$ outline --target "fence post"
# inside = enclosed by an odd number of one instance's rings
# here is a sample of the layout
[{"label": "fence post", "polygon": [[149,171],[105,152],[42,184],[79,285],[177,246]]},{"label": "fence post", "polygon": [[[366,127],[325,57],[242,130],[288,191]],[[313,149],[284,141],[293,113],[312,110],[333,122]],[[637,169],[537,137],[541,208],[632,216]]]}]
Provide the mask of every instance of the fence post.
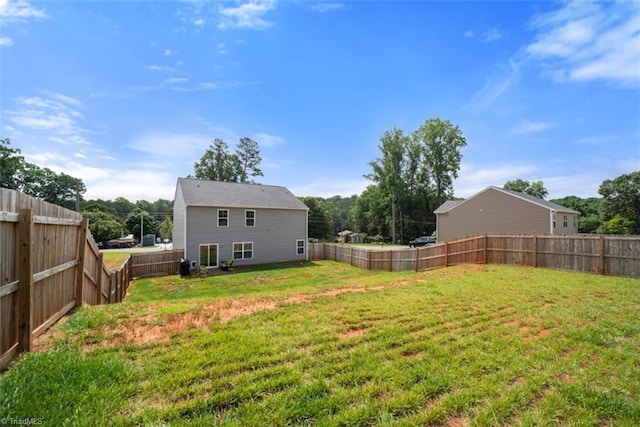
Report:
[{"label": "fence post", "polygon": [[87,239],[88,219],[83,217],[78,234],[77,255],[75,297],[75,303],[77,307],[81,307],[83,302],[83,293],[85,258],[85,247],[87,243]]},{"label": "fence post", "polygon": [[533,248],[532,261],[532,265],[533,267],[537,267],[537,258],[538,248],[537,235],[534,235],[533,238]]},{"label": "fence post", "polygon": [[102,289],[102,274],[104,266],[104,256],[102,252],[99,252],[96,268],[97,272],[96,281],[96,286],[99,292],[97,301],[99,305],[110,303],[103,294]]},{"label": "fence post", "polygon": [[389,271],[392,272],[393,270],[393,250],[390,250],[389,253]]},{"label": "fence post", "polygon": [[16,242],[17,264],[17,273],[19,284],[17,294],[18,334],[18,343],[17,352],[26,351],[31,351],[33,339],[32,311],[33,291],[33,232],[34,228],[32,211],[29,209],[20,209],[19,213],[18,238]]},{"label": "fence post", "polygon": [[606,271],[605,264],[605,240],[604,236],[600,236],[599,241],[599,260],[598,273],[602,275],[605,275]]},{"label": "fence post", "polygon": [[487,237],[486,233],[483,237],[483,264],[487,265],[487,249],[488,251],[487,245],[488,245],[487,241]]},{"label": "fence post", "polygon": [[445,242],[445,246],[444,263],[444,267],[448,267],[448,242]]},{"label": "fence post", "polygon": [[419,249],[417,246],[415,249],[414,247],[415,253],[415,272],[417,272],[419,271],[418,266],[418,262],[419,258],[418,253],[419,253]]}]

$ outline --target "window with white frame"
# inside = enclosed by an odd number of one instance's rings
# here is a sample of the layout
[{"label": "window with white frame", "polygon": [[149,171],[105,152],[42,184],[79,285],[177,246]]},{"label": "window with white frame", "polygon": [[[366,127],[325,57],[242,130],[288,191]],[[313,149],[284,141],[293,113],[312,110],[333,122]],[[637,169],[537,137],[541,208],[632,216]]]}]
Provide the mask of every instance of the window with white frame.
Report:
[{"label": "window with white frame", "polygon": [[305,240],[297,240],[296,243],[296,250],[298,255],[304,255],[305,253]]},{"label": "window with white frame", "polygon": [[556,216],[557,215],[553,214],[553,229],[557,228],[556,227]]},{"label": "window with white frame", "polygon": [[200,244],[199,247],[199,263],[201,266],[212,267],[216,267],[218,263],[218,244]]},{"label": "window with white frame", "polygon": [[245,226],[248,227],[254,227],[255,225],[255,221],[256,211],[254,210],[246,210],[245,213]]},{"label": "window with white frame", "polygon": [[244,259],[253,259],[253,242],[234,242],[233,245],[233,260]]},{"label": "window with white frame", "polygon": [[229,223],[229,211],[226,209],[218,209],[217,214],[218,227],[228,227]]}]

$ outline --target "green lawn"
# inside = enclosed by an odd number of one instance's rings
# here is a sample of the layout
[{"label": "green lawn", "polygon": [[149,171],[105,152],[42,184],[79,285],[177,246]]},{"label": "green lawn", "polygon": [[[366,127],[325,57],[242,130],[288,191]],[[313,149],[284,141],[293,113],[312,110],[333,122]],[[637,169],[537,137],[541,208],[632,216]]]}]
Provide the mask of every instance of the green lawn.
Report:
[{"label": "green lawn", "polygon": [[329,425],[454,425],[637,425],[640,415],[640,280],[504,266],[461,266],[427,272],[370,272],[330,261],[242,269],[234,273],[204,279],[171,277],[135,281],[124,304],[79,310],[49,333],[49,350],[23,356],[0,378],[0,419],[41,418],[45,425]]},{"label": "green lawn", "polygon": [[103,262],[108,268],[112,270],[121,267],[128,258],[131,253],[124,251],[116,251],[112,250],[110,251],[106,251],[102,252],[103,254]]}]

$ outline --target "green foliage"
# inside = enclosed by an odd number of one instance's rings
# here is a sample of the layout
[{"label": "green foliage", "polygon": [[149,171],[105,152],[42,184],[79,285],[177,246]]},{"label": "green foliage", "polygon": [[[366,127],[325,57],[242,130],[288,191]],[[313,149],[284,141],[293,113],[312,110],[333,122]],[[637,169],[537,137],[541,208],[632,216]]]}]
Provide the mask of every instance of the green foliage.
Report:
[{"label": "green foliage", "polygon": [[246,137],[240,139],[236,149],[236,155],[239,159],[242,166],[242,170],[240,178],[240,182],[246,183],[249,182],[249,176],[253,177],[258,176],[263,176],[263,173],[259,166],[262,160],[259,148],[258,143],[250,138]]},{"label": "green foliage", "polygon": [[0,139],[0,186],[20,191],[26,194],[69,209],[75,209],[86,189],[85,185],[82,180],[63,173],[56,173],[50,169],[37,166],[24,160],[19,149],[9,148],[10,139]]},{"label": "green foliage", "polygon": [[546,198],[548,194],[548,190],[544,186],[542,181],[529,182],[518,178],[518,179],[505,182],[503,189],[523,193],[542,199]]},{"label": "green foliage", "polygon": [[0,139],[0,187],[16,190],[20,190],[23,185],[23,174],[26,163],[19,149],[13,148],[10,147],[10,139]]},{"label": "green foliage", "polygon": [[353,219],[353,209],[359,196],[353,195],[349,197],[342,197],[337,195],[335,196],[322,200],[331,218],[331,222],[333,226],[332,233],[334,235],[341,231],[346,229],[350,230],[354,230],[355,227]]},{"label": "green foliage", "polygon": [[[400,241],[405,242],[418,235],[431,234],[435,229],[435,215],[433,211],[445,201],[453,196],[453,181],[458,175],[462,156],[461,149],[466,145],[466,141],[459,127],[440,119],[430,119],[409,135],[404,135],[400,129],[394,128],[383,135],[379,146],[382,156],[369,163],[374,172],[364,176],[376,183],[380,194],[384,200],[388,198],[390,213],[381,210],[372,213],[379,218],[390,218],[390,224],[385,228],[390,231],[393,242]],[[364,204],[380,206],[384,203],[367,201],[358,208],[358,225],[363,224],[364,215],[363,208]],[[383,228],[376,226],[378,232]],[[369,196],[376,194],[372,192]]]},{"label": "green foliage", "polygon": [[390,212],[390,202],[388,197],[381,189],[379,185],[369,185],[357,199],[353,211],[354,225],[355,231],[363,232],[370,236],[380,236],[380,241],[382,241],[384,236],[389,236]]},{"label": "green foliage", "polygon": [[605,180],[600,186],[597,192],[603,196],[603,201],[601,207],[603,218],[607,221],[611,220],[618,216],[623,219],[627,225],[626,233],[635,234],[640,234],[640,171],[636,171],[628,174],[623,174],[612,180]]},{"label": "green foliage", "polygon": [[631,230],[633,226],[632,222],[625,218],[619,214],[617,214],[612,218],[604,222],[596,231],[600,234],[613,234],[620,235],[631,234]]},{"label": "green foliage", "polygon": [[194,164],[194,169],[195,177],[199,179],[204,179],[229,182],[249,182],[249,177],[262,176],[264,175],[259,167],[261,160],[258,144],[256,141],[246,137],[240,139],[236,149],[236,153],[230,153],[228,144],[220,138],[214,139],[214,143],[207,149],[199,161]]},{"label": "green foliage", "polygon": [[95,241],[102,242],[121,237],[125,235],[125,225],[114,214],[105,212],[100,210],[95,210],[96,206],[94,204],[94,210],[88,210],[82,211],[82,216],[89,219],[89,228]]},{"label": "green foliage", "polygon": [[144,234],[155,234],[158,226],[158,222],[150,213],[139,208],[136,208],[128,214],[125,220],[126,227],[129,233],[133,234],[142,244],[141,227],[141,217],[142,219],[142,226],[144,230]]},{"label": "green foliage", "polygon": [[308,237],[312,238],[321,239],[328,237],[331,233],[331,220],[328,212],[321,199],[313,197],[306,197],[301,200],[309,209],[308,216]]},{"label": "green foliage", "polygon": [[172,238],[173,226],[173,224],[170,217],[168,216],[167,216],[162,223],[159,228],[160,234],[163,239],[168,239]]}]

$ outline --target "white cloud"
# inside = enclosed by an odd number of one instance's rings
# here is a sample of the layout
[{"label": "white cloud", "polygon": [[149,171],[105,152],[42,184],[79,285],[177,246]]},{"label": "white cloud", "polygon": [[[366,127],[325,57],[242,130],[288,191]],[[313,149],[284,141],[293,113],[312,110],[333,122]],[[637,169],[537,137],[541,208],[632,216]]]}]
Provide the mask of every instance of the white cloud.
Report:
[{"label": "white cloud", "polygon": [[328,198],[338,195],[342,197],[349,197],[353,195],[360,195],[371,182],[363,178],[358,180],[347,180],[336,178],[320,178],[313,181],[298,185],[286,187],[297,197],[304,197],[308,196]]},{"label": "white cloud", "polygon": [[170,78],[164,81],[163,83],[166,84],[171,84],[184,83],[188,81],[190,79],[186,78],[182,78],[176,77],[174,78]]},{"label": "white cloud", "polygon": [[213,138],[207,135],[160,132],[145,135],[132,141],[128,146],[131,148],[149,155],[159,162],[165,162],[169,159],[177,162],[184,161],[193,162],[199,159],[210,144]]},{"label": "white cloud", "polygon": [[547,74],[552,75],[557,81],[580,81],[605,80],[625,86],[637,87],[640,83],[640,2],[624,2],[590,3],[575,0],[564,4],[561,8],[549,13],[537,16],[532,23],[532,27],[538,31],[534,41],[524,48],[530,59],[538,60],[548,68]]},{"label": "white cloud", "polygon": [[7,37],[0,37],[0,46],[4,46],[9,47],[13,46],[13,42],[11,38]]},{"label": "white cloud", "polygon": [[464,37],[467,38],[472,38],[476,35],[475,34],[473,30],[466,30],[464,33]]},{"label": "white cloud", "polygon": [[173,68],[168,66],[154,65],[146,65],[148,66],[144,66],[144,68],[150,71],[155,72],[174,73],[176,70]]},{"label": "white cloud", "polygon": [[335,12],[343,9],[347,6],[343,3],[337,2],[319,2],[321,3],[316,3],[311,6],[311,10],[320,13],[324,13]]},{"label": "white cloud", "polygon": [[84,117],[82,113],[73,107],[81,107],[82,102],[76,99],[62,94],[44,91],[49,97],[20,97],[15,100],[18,108],[4,111],[8,120],[14,124],[21,131],[47,132],[46,137],[55,142],[67,144],[88,144],[87,140],[83,135],[87,133],[77,122]]},{"label": "white cloud", "polygon": [[163,53],[164,56],[169,56],[174,55],[178,52],[174,51],[173,51],[169,49],[165,49]]},{"label": "white cloud", "polygon": [[218,29],[245,29],[262,30],[270,27],[274,24],[264,19],[264,17],[274,6],[273,1],[261,1],[253,0],[235,7],[220,7],[219,14],[221,18],[218,24]]},{"label": "white cloud", "polygon": [[454,182],[454,188],[455,196],[466,198],[476,193],[489,186],[494,186],[501,187],[506,181],[521,178],[523,179],[537,170],[536,166],[523,164],[519,165],[503,164],[480,168],[470,164],[462,162],[460,170],[459,176]]},{"label": "white cloud", "polygon": [[272,135],[265,133],[256,133],[253,138],[253,139],[257,141],[259,145],[268,148],[272,148],[280,145],[284,143],[284,138],[277,136]]},{"label": "white cloud", "polygon": [[503,37],[503,33],[501,32],[496,28],[490,28],[481,35],[480,37],[483,42],[490,42],[499,40]]},{"label": "white cloud", "polygon": [[510,132],[516,134],[529,134],[541,132],[548,129],[555,127],[557,124],[549,122],[531,121],[522,121],[521,123],[511,129]]},{"label": "white cloud", "polygon": [[0,3],[0,23],[5,23],[16,21],[25,21],[31,19],[45,19],[49,17],[44,10],[35,8],[30,5],[28,1],[22,0],[15,1],[1,0]]},{"label": "white cloud", "polygon": [[496,76],[491,76],[486,79],[486,83],[480,90],[475,93],[466,108],[478,111],[482,111],[488,108],[493,104],[518,81],[520,73],[519,71],[520,65],[510,60],[508,68],[504,68],[498,72]]},{"label": "white cloud", "polygon": [[219,43],[217,47],[217,53],[222,55],[227,53],[226,47],[224,43]]},{"label": "white cloud", "polygon": [[192,19],[192,24],[196,26],[203,27],[204,25],[204,18],[200,17],[199,17]]}]

